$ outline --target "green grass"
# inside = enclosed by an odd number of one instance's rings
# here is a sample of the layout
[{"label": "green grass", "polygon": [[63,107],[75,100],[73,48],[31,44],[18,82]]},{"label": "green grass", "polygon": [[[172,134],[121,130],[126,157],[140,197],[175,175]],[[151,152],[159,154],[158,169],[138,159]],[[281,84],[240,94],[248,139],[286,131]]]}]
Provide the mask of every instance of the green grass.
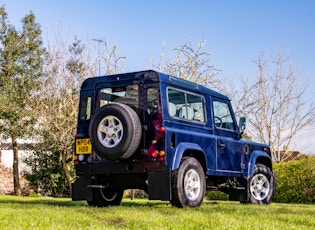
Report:
[{"label": "green grass", "polygon": [[69,199],[43,198],[31,197],[0,196],[0,229],[108,229],[219,229],[310,229],[315,229],[315,205],[285,204],[280,204],[274,203],[270,205],[242,205],[237,202],[218,202],[205,200],[202,206],[197,208],[186,208],[182,209],[174,208],[167,202],[152,201],[136,199],[132,201],[128,199],[124,199],[120,206],[115,207],[101,208],[88,207],[86,202],[73,202]]}]

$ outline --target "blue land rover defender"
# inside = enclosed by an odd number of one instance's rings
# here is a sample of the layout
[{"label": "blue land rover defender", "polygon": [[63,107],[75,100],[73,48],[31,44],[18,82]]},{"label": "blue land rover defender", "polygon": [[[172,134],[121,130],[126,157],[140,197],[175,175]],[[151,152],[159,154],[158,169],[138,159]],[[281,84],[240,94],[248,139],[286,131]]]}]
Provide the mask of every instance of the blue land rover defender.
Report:
[{"label": "blue land rover defender", "polygon": [[173,206],[180,207],[188,206],[193,207],[199,206],[203,201],[206,189],[216,189],[229,194],[230,200],[237,200],[244,203],[269,204],[274,196],[275,188],[275,178],[272,170],[271,151],[268,145],[250,142],[241,138],[245,127],[245,118],[241,118],[238,126],[229,98],[204,86],[152,70],[144,71],[90,78],[84,81],[81,88],[77,132],[75,139],[74,163],[76,174],[76,179],[72,186],[72,200],[86,200],[90,206],[98,206],[119,205],[122,199],[124,190],[129,189],[141,189],[147,192],[150,200],[169,200]]}]

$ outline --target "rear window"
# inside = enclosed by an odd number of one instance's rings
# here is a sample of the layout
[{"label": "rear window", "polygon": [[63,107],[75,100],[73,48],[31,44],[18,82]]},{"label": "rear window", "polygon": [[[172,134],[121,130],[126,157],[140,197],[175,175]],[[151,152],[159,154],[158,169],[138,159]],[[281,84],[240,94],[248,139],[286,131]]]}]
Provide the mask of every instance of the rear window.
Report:
[{"label": "rear window", "polygon": [[139,89],[138,85],[127,85],[129,86],[124,86],[109,88],[104,88],[99,91],[99,108],[112,102],[125,104],[131,107],[137,111],[139,110]]}]

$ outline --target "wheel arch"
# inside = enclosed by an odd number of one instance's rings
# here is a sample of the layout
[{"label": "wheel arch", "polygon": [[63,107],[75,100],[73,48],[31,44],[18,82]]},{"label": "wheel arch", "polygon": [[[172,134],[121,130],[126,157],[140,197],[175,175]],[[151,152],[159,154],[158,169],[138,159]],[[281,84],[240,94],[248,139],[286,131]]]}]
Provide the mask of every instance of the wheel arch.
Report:
[{"label": "wheel arch", "polygon": [[193,157],[197,160],[198,160],[202,167],[204,172],[208,171],[207,170],[206,163],[206,159],[205,154],[203,150],[199,145],[192,143],[187,142],[183,142],[179,144],[176,149],[171,167],[172,170],[174,170],[178,169],[182,158],[187,156],[192,157]]},{"label": "wheel arch", "polygon": [[270,168],[271,172],[272,170],[272,164],[271,157],[266,153],[262,151],[253,151],[253,153],[251,155],[248,170],[248,176],[252,175],[254,171],[255,164],[259,163],[265,165]]}]

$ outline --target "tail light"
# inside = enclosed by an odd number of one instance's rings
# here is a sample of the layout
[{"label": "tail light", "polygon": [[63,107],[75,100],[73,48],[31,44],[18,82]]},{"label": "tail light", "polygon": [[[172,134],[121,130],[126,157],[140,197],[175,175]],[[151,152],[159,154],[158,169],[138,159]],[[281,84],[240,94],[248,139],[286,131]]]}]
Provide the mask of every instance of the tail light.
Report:
[{"label": "tail light", "polygon": [[73,157],[73,161],[74,165],[78,165],[79,164],[78,159],[78,155],[74,155]]},{"label": "tail light", "polygon": [[161,124],[163,124],[163,122],[161,114],[158,113],[157,115],[157,119],[153,120],[154,132],[155,134],[152,140],[151,139],[151,144],[147,152],[147,156],[153,160],[154,161],[164,161],[166,153],[165,152],[165,127]]},{"label": "tail light", "polygon": [[166,151],[163,150],[159,151],[159,155],[160,157],[164,157],[165,156],[165,152]]}]

